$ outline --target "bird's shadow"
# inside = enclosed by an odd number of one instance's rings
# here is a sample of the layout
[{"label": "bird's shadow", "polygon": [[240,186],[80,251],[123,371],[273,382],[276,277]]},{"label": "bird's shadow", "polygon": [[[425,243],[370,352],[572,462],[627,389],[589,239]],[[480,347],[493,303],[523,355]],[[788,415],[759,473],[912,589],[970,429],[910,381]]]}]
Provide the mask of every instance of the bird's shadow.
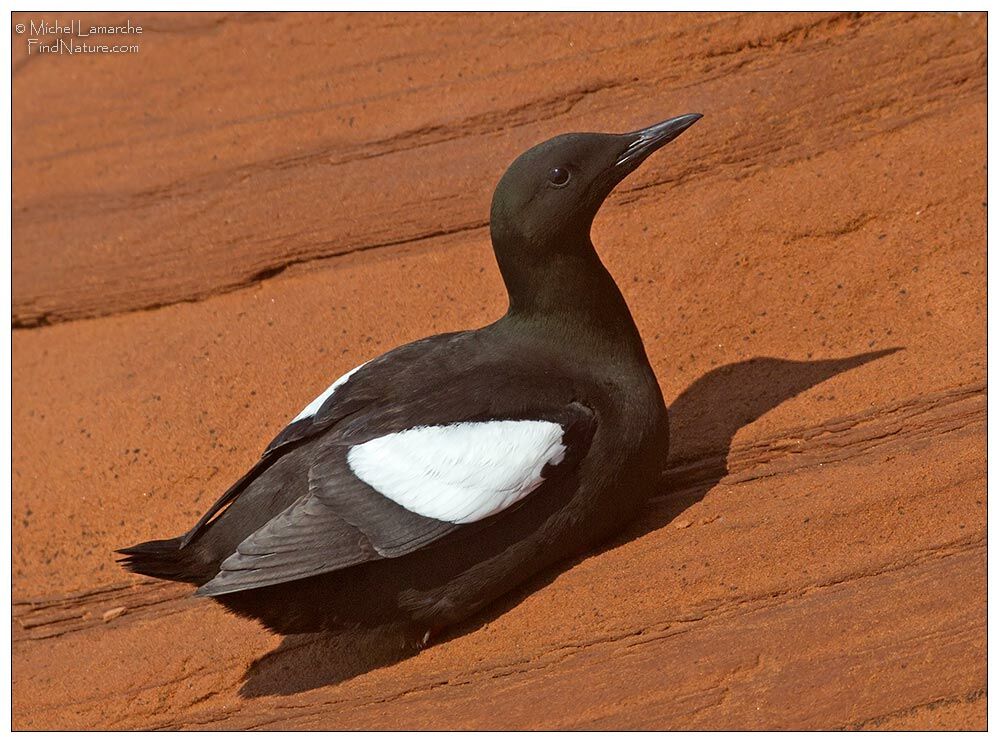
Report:
[{"label": "bird's shadow", "polygon": [[[698,378],[669,405],[671,450],[661,498],[616,539],[599,547],[596,552],[634,540],[669,523],[680,513],[701,499],[728,473],[727,458],[734,436],[742,428],[790,398],[834,376],[902,349],[890,348],[844,358],[802,361],[762,357],[718,367]],[[392,665],[418,652],[385,633],[367,631],[341,634],[313,634],[284,637],[279,647],[254,662],[245,674],[239,694],[244,697],[288,695],[345,681],[381,666]],[[474,631],[515,606],[587,556],[583,555],[542,572],[473,618],[449,630],[438,642]]]}]

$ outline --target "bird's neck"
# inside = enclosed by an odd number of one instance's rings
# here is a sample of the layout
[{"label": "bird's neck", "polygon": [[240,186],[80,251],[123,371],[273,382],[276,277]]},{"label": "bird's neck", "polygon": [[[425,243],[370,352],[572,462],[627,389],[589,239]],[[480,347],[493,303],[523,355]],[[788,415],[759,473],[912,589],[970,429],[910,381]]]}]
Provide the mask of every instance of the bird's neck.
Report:
[{"label": "bird's neck", "polygon": [[509,309],[504,319],[509,323],[527,330],[536,329],[571,346],[582,345],[587,350],[612,354],[621,362],[629,358],[643,364],[648,364],[643,343],[625,300],[612,277],[600,260],[588,236],[569,250],[543,250],[520,245],[516,251],[504,250],[502,245],[496,252],[501,273],[509,295]]}]

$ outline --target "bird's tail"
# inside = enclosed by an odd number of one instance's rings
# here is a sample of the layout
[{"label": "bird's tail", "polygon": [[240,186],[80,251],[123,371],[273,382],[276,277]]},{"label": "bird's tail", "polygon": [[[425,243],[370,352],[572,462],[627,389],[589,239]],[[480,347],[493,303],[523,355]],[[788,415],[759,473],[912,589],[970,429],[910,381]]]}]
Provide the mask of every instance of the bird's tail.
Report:
[{"label": "bird's tail", "polygon": [[181,549],[182,536],[169,539],[149,541],[118,550],[117,554],[124,555],[117,560],[123,567],[131,572],[162,579],[197,584],[204,582],[204,567],[197,558],[196,551],[192,549]]}]

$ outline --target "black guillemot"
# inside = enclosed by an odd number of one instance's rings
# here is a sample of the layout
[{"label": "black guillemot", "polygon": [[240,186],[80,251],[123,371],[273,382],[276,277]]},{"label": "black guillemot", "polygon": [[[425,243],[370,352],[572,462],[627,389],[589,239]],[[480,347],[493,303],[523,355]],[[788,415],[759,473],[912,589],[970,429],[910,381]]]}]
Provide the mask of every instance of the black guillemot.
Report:
[{"label": "black guillemot", "polygon": [[560,135],[532,148],[513,161],[496,188],[490,214],[491,243],[509,295],[508,313],[482,329],[438,335],[403,345],[343,375],[310,404],[267,446],[258,462],[225,493],[184,536],[123,548],[121,562],[132,572],[198,585],[197,592],[282,634],[364,627],[394,627],[420,646],[432,632],[461,621],[545,567],[595,546],[633,517],[659,484],[668,449],[667,409],[635,323],[619,289],[595,252],[590,237],[592,221],[610,191],[652,153],[694,124],[701,114],[686,114],[629,134],[576,133]]}]

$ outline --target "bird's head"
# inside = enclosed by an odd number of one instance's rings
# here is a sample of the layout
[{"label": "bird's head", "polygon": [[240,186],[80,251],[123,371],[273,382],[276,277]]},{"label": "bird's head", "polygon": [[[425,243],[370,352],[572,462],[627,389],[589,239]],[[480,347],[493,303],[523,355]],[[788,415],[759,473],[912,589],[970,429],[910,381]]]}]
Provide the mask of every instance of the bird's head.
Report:
[{"label": "bird's head", "polygon": [[493,243],[502,262],[501,250],[556,252],[573,249],[573,243],[588,242],[590,228],[597,211],[614,187],[654,152],[677,137],[700,118],[700,113],[679,116],[628,134],[580,133],[563,134],[533,147],[518,157],[509,167],[497,186],[492,203],[490,223]]}]

